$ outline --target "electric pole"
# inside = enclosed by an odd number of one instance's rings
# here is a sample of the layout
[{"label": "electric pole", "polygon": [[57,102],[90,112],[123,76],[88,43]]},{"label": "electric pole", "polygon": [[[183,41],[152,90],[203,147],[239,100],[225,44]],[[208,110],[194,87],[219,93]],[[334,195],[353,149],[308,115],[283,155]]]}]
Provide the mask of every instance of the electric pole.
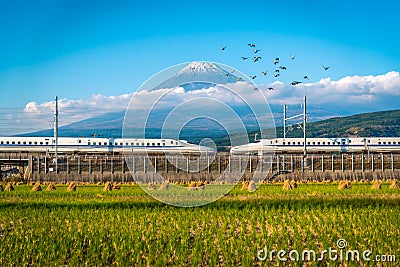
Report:
[{"label": "electric pole", "polygon": [[58,98],[56,95],[55,100],[54,118],[54,133],[55,151],[55,169],[56,175],[58,172]]}]

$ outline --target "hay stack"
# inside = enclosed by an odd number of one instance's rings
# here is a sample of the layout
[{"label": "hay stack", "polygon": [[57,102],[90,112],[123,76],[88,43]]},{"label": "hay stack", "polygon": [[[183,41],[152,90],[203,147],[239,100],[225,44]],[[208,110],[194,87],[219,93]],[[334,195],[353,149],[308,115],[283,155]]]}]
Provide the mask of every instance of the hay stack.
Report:
[{"label": "hay stack", "polygon": [[70,182],[68,187],[67,190],[68,191],[76,191],[76,187],[77,187],[75,182]]},{"label": "hay stack", "polygon": [[248,184],[248,188],[246,189],[250,192],[252,192],[256,190],[256,186],[253,180],[251,180]]},{"label": "hay stack", "polygon": [[348,189],[352,188],[351,187],[351,185],[350,181],[340,181],[338,187],[339,190]]},{"label": "hay stack", "polygon": [[156,189],[156,185],[154,183],[150,183],[147,188],[149,190],[155,190]]},{"label": "hay stack", "polygon": [[103,190],[104,191],[112,191],[113,190],[113,186],[112,186],[111,182],[106,182],[104,187]]},{"label": "hay stack", "polygon": [[[41,187],[40,182],[36,182],[31,190],[32,191],[42,191]],[[7,191],[7,186],[6,189]]]},{"label": "hay stack", "polygon": [[245,181],[243,181],[242,184],[242,190],[248,190],[249,185],[249,181],[247,180]]},{"label": "hay stack", "polygon": [[197,189],[204,189],[205,188],[205,184],[201,181],[197,182],[196,185]]},{"label": "hay stack", "polygon": [[116,183],[114,183],[112,187],[112,190],[120,190],[120,185]]},{"label": "hay stack", "polygon": [[55,191],[56,189],[55,185],[52,181],[48,186],[46,190],[49,191]]},{"label": "hay stack", "polygon": [[196,185],[196,183],[194,182],[190,182],[188,186],[188,189],[191,190],[197,190]]},{"label": "hay stack", "polygon": [[14,188],[12,184],[11,183],[7,183],[6,188],[5,186],[5,191],[14,191]]},{"label": "hay stack", "polygon": [[400,188],[400,184],[398,180],[393,180],[393,181],[390,186],[390,189],[396,189]]},{"label": "hay stack", "polygon": [[168,190],[169,188],[169,181],[167,180],[163,182],[160,187],[159,190]]},{"label": "hay stack", "polygon": [[376,180],[375,180],[372,185],[371,188],[372,189],[382,189],[382,183],[380,181]]},{"label": "hay stack", "polygon": [[291,190],[295,188],[294,185],[297,187],[297,184],[295,183],[290,182],[292,181],[286,180],[285,179],[283,186],[283,190]]}]

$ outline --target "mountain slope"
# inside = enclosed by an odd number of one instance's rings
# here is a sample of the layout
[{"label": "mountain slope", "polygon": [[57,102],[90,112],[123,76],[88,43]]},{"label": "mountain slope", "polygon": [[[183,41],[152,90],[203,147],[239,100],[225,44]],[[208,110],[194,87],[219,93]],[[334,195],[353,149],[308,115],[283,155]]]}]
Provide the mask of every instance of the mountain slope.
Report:
[{"label": "mountain slope", "polygon": [[[308,123],[307,126],[307,137],[331,137],[335,136],[344,137],[356,137],[386,136],[390,137],[395,136],[400,136],[400,110],[392,110],[390,111],[385,111],[366,113],[343,117],[336,117],[321,121]],[[304,134],[299,130],[295,130],[287,134],[288,137],[300,137]],[[277,127],[277,135],[282,138],[283,135],[283,127]]]}]

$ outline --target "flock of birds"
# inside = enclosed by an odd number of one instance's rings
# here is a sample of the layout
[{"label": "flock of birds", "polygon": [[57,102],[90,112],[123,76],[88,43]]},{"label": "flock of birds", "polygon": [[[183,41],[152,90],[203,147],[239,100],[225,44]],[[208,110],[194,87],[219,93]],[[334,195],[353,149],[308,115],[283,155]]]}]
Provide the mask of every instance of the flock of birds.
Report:
[{"label": "flock of birds", "polygon": [[[277,57],[271,61],[274,64],[275,68],[274,72],[272,73],[275,78],[279,77],[283,71],[287,70],[287,66],[280,65],[281,61],[279,57]],[[243,60],[247,60],[251,59],[254,63],[262,59],[262,57],[257,54],[257,53],[261,51],[261,49],[257,49],[254,43],[249,43],[247,46],[251,48],[254,54],[254,56],[253,57],[249,56],[246,57],[242,56],[241,59]],[[299,84],[303,82],[299,81],[296,81],[296,80],[290,83],[292,84],[290,85],[295,86]],[[261,71],[261,75],[265,76],[268,74],[268,71]],[[296,59],[296,55],[290,55],[290,60],[294,60]],[[257,78],[257,75],[250,75],[249,77],[253,80]],[[326,71],[331,67],[323,65],[322,68]],[[225,44],[225,46],[221,46],[221,51],[225,51],[227,47]],[[302,78],[305,80],[309,80],[309,77],[310,76],[306,75]],[[275,88],[269,86],[268,90],[275,90]],[[240,81],[244,79],[238,77],[236,81]],[[231,74],[227,73],[226,75],[227,77]],[[232,73],[235,71],[233,70],[230,72]],[[256,87],[255,90],[259,90]]]}]

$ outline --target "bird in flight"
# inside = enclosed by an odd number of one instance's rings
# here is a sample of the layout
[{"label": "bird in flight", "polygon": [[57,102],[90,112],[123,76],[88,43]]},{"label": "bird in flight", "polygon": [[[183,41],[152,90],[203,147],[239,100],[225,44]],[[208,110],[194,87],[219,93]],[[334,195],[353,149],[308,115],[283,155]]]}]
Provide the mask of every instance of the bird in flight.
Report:
[{"label": "bird in flight", "polygon": [[237,81],[239,81],[243,80],[243,79],[239,77],[238,76]]},{"label": "bird in flight", "polygon": [[294,60],[296,56],[297,55],[292,55],[290,56],[291,60]]},{"label": "bird in flight", "polygon": [[256,56],[251,59],[255,62],[256,62],[260,59],[262,58],[260,56]]},{"label": "bird in flight", "polygon": [[302,82],[296,81],[294,81],[290,84],[293,86],[295,86],[301,83]]},{"label": "bird in flight", "polygon": [[304,75],[304,79],[310,80],[308,79],[310,78],[306,75],[305,77]]},{"label": "bird in flight", "polygon": [[277,77],[281,75],[278,73],[274,73],[274,77],[276,78]]},{"label": "bird in flight", "polygon": [[278,58],[274,58],[276,59],[272,61],[274,64],[275,65],[279,63],[280,61],[280,59]]},{"label": "bird in flight", "polygon": [[269,87],[268,90],[276,90],[272,87]]},{"label": "bird in flight", "polygon": [[268,71],[263,71],[261,72],[263,75],[267,75]]},{"label": "bird in flight", "polygon": [[280,69],[284,70],[288,69],[284,66],[279,66]]},{"label": "bird in flight", "polygon": [[228,73],[226,73],[225,76],[228,77],[231,75]]},{"label": "bird in flight", "polygon": [[221,46],[221,50],[224,51],[227,47],[228,46]]},{"label": "bird in flight", "polygon": [[240,57],[244,60],[246,60],[250,57]]},{"label": "bird in flight", "polygon": [[256,88],[253,89],[255,90],[259,91],[258,90],[257,86]]},{"label": "bird in flight", "polygon": [[254,49],[255,45],[253,43],[249,43],[248,45],[249,47],[253,47]]},{"label": "bird in flight", "polygon": [[254,49],[253,52],[255,53],[257,53],[262,50],[259,49]]},{"label": "bird in flight", "polygon": [[254,79],[258,76],[250,76],[251,79]]},{"label": "bird in flight", "polygon": [[328,66],[323,66],[324,70],[327,70],[331,67]]}]

